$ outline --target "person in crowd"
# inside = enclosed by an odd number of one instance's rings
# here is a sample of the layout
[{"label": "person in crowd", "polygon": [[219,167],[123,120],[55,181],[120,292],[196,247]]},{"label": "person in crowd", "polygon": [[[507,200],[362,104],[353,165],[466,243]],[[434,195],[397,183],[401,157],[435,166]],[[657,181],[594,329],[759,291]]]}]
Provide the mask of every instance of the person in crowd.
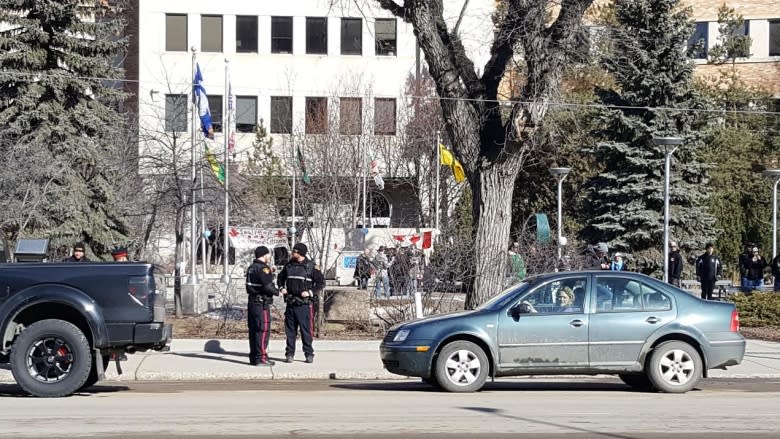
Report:
[{"label": "person in crowd", "polygon": [[380,246],[375,257],[374,256],[373,264],[376,270],[375,289],[375,295],[377,298],[390,296],[390,289],[388,269],[389,269],[389,262],[385,252],[385,246]]},{"label": "person in crowd", "polygon": [[610,260],[608,256],[608,247],[606,243],[601,242],[594,246],[589,248],[586,254],[585,268],[597,270],[610,270]]},{"label": "person in crowd", "polygon": [[73,247],[71,256],[63,260],[63,262],[90,262],[89,258],[85,257],[85,246],[83,242],[77,242]]},{"label": "person in crowd", "polygon": [[610,264],[610,271],[626,271],[626,264],[623,255],[618,252],[613,256],[613,260]]},{"label": "person in crowd", "polygon": [[408,285],[409,277],[409,265],[408,248],[398,247],[396,251],[395,257],[391,266],[390,266],[392,289],[393,295],[408,295],[409,293]]},{"label": "person in crowd", "polygon": [[714,243],[706,243],[706,248],[705,252],[697,258],[695,263],[697,280],[701,283],[701,299],[712,300],[715,284],[722,274],[722,265],[720,259],[715,253]]},{"label": "person in crowd", "polygon": [[667,257],[669,261],[668,266],[668,272],[667,274],[669,283],[678,287],[681,287],[681,279],[684,262],[676,242],[672,241],[670,244],[670,251]]},{"label": "person in crowd", "polygon": [[357,284],[358,289],[367,289],[368,282],[371,276],[372,265],[371,260],[371,248],[365,248],[362,254],[357,259],[354,277],[357,281],[358,285]]},{"label": "person in crowd", "polygon": [[417,292],[421,282],[422,282],[424,271],[422,253],[419,249],[412,247],[410,251],[409,289],[409,294],[412,295]]},{"label": "person in crowd", "polygon": [[740,280],[740,289],[744,292],[748,292],[752,290],[750,283],[748,279],[748,267],[750,264],[750,260],[752,257],[752,249],[755,245],[751,242],[749,242],[744,244],[743,253],[741,253],[738,260],[739,264]]},{"label": "person in crowd", "polygon": [[289,363],[293,362],[296,346],[296,340],[298,329],[300,331],[304,354],[306,363],[314,363],[313,339],[314,309],[314,300],[315,292],[322,290],[323,286],[318,284],[319,280],[314,272],[314,263],[306,257],[308,252],[308,247],[302,243],[296,243],[293,248],[290,261],[282,270],[277,277],[277,284],[281,288],[280,292],[285,298],[286,305],[285,314],[285,327],[286,337],[285,362]]},{"label": "person in crowd", "polygon": [[773,259],[771,263],[771,272],[774,279],[774,292],[780,292],[780,253],[778,253]]},{"label": "person in crowd", "polygon": [[747,288],[747,291],[760,290],[763,286],[763,282],[764,270],[768,265],[764,257],[760,253],[758,247],[754,246],[751,250],[750,258],[746,262],[746,277],[747,282],[744,288]]},{"label": "person in crowd", "polygon": [[267,353],[271,330],[271,317],[270,308],[273,303],[273,297],[279,295],[279,292],[274,284],[273,270],[269,265],[271,256],[269,249],[265,246],[259,246],[254,251],[255,259],[248,268],[246,274],[246,291],[248,295],[247,316],[249,347],[249,364],[255,366],[274,366],[274,361],[270,360]]},{"label": "person in crowd", "polygon": [[508,284],[510,285],[524,280],[526,276],[526,269],[525,262],[520,253],[520,246],[519,242],[514,242],[510,247],[508,253]]}]

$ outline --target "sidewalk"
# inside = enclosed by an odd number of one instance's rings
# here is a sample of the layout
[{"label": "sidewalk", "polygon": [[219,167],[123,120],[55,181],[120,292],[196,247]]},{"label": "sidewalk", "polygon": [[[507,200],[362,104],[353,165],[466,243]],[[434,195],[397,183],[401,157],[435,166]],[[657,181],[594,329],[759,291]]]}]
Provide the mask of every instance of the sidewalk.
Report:
[{"label": "sidewalk", "polygon": [[[220,380],[263,379],[352,379],[367,380],[406,379],[407,377],[391,374],[384,370],[379,355],[379,341],[349,341],[315,340],[315,360],[313,364],[304,364],[302,353],[298,352],[295,361],[289,364],[278,361],[284,357],[284,340],[272,340],[269,349],[270,357],[278,362],[274,367],[249,367],[247,358],[248,346],[247,340],[226,340],[182,339],[172,341],[171,351],[165,353],[151,352],[128,355],[128,361],[122,362],[123,375],[118,376],[113,363],[109,365],[106,377],[109,382],[138,381]],[[752,340],[748,340],[747,352],[742,364],[723,370],[710,370],[710,378],[780,378],[780,343]],[[0,382],[12,382],[13,378],[7,364],[0,367]]]}]

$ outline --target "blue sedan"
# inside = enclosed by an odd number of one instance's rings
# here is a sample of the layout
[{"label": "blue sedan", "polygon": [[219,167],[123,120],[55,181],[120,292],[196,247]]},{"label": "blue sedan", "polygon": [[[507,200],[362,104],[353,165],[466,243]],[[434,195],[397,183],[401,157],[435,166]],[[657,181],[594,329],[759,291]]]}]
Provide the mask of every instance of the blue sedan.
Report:
[{"label": "blue sedan", "polygon": [[704,301],[668,284],[642,274],[627,272],[585,271],[552,273],[533,277],[502,292],[475,310],[429,317],[396,325],[387,332],[379,349],[384,367],[392,373],[418,377],[451,392],[472,392],[481,389],[488,378],[528,375],[581,374],[617,374],[626,383],[636,388],[681,394],[695,387],[708,370],[740,364],[747,344],[739,332],[739,316],[733,303]]}]

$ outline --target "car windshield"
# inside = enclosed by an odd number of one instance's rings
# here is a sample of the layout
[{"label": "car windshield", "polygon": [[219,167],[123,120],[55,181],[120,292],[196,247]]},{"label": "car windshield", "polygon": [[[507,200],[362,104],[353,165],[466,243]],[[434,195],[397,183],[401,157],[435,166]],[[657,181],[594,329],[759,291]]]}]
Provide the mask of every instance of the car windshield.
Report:
[{"label": "car windshield", "polygon": [[529,284],[533,283],[532,281],[527,279],[526,281],[514,284],[493,297],[489,300],[476,308],[478,310],[490,310],[500,308],[511,298],[515,296],[513,293],[521,289],[525,289]]}]

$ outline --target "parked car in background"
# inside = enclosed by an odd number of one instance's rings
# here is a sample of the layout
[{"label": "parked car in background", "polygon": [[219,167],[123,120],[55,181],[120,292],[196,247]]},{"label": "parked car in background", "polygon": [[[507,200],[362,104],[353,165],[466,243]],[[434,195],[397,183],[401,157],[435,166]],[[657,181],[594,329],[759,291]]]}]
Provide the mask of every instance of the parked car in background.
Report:
[{"label": "parked car in background", "polygon": [[637,388],[674,393],[686,392],[695,387],[708,370],[740,364],[744,356],[746,342],[739,332],[739,318],[734,303],[701,300],[678,288],[642,274],[630,272],[583,271],[554,273],[532,277],[505,290],[475,310],[429,317],[396,325],[387,332],[380,346],[380,354],[385,368],[392,373],[418,377],[451,392],[470,392],[480,390],[488,378],[525,375],[594,374],[616,374],[626,383]]}]

